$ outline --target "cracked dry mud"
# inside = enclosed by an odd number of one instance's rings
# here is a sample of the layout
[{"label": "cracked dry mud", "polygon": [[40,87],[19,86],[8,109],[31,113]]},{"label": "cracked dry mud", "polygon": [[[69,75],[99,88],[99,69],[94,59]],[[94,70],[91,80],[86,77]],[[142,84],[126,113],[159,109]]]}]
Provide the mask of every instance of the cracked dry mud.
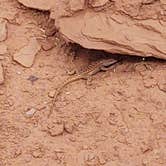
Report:
[{"label": "cracked dry mud", "polygon": [[[78,47],[76,50],[76,58],[72,53],[70,46],[62,47],[63,44],[56,34],[48,37],[44,33],[49,29],[55,29],[50,27],[49,13],[30,9],[23,6],[15,0],[1,0],[0,3],[0,69],[0,87],[0,166],[85,166],[166,166],[166,64],[164,60],[152,59],[144,59],[136,57],[125,57],[122,63],[118,65],[112,70],[106,72],[102,72],[94,76],[91,85],[87,85],[83,80],[74,83],[66,87],[58,98],[55,110],[49,119],[47,117],[52,99],[51,97],[55,89],[66,79],[70,77],[67,73],[68,70],[85,67],[91,62],[104,57],[111,56],[101,51],[88,51]],[[32,60],[25,61],[30,52]],[[19,62],[15,59],[14,55],[19,55]],[[20,59],[20,52],[23,54],[22,59]],[[34,44],[28,44],[35,40]]]}]

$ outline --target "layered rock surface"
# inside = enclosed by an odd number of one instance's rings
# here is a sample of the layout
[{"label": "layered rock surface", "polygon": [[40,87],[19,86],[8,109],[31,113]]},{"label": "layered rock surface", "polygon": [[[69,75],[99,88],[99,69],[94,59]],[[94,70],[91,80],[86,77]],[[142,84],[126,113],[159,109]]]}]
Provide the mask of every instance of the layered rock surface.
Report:
[{"label": "layered rock surface", "polygon": [[51,18],[55,19],[55,23],[61,34],[66,38],[71,41],[79,44],[86,48],[104,50],[108,52],[121,54],[136,55],[145,57],[152,56],[159,58],[166,59],[166,11],[166,0],[115,0],[64,0],[60,1],[56,0],[47,0],[49,1],[41,0],[17,0],[21,3],[28,7],[34,8],[42,10],[49,10],[51,14],[50,15]]}]

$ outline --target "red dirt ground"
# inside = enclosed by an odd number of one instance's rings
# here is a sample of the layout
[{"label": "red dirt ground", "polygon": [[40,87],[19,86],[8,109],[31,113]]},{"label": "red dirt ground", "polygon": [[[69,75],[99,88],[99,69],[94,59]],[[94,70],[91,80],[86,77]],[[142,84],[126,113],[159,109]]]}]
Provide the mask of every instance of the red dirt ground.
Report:
[{"label": "red dirt ground", "polygon": [[[102,52],[87,51],[80,48],[76,51],[75,58],[68,46],[60,48],[56,35],[48,37],[44,36],[44,31],[51,30],[48,13],[27,9],[19,4],[14,0],[1,0],[0,5],[0,17],[7,20],[7,28],[8,32],[7,39],[0,42],[0,60],[3,70],[4,83],[0,87],[0,166],[101,166],[162,166],[166,165],[166,120],[166,79],[166,65],[165,61],[154,59],[142,60],[142,58],[131,58],[127,57],[112,70],[106,72],[102,72],[94,76],[91,85],[87,85],[83,80],[73,83],[66,87],[58,98],[55,109],[51,117],[47,118],[51,104],[52,99],[48,95],[55,90],[66,78],[71,77],[67,73],[68,70],[77,69],[99,58]],[[26,68],[13,60],[13,56],[22,48],[27,45],[28,41],[33,37],[36,37],[42,48],[37,54],[32,67]],[[2,50],[7,46],[7,52],[1,54]]]}]

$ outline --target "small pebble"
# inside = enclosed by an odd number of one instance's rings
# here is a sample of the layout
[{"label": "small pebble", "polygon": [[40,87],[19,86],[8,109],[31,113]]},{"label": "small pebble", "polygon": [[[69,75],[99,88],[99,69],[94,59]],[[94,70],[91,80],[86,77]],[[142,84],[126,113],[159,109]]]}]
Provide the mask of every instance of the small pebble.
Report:
[{"label": "small pebble", "polygon": [[48,95],[50,98],[53,98],[55,93],[55,91],[53,90],[49,92]]},{"label": "small pebble", "polygon": [[69,92],[64,93],[67,95],[68,95],[72,94]]},{"label": "small pebble", "polygon": [[26,112],[26,117],[31,118],[32,118],[37,111],[35,108],[31,108],[27,110],[29,111]]},{"label": "small pebble", "polygon": [[54,124],[50,126],[49,124],[47,127],[48,129],[47,130],[49,134],[53,137],[58,136],[63,134],[64,130],[64,124],[62,123],[60,124]]},{"label": "small pebble", "polygon": [[0,18],[0,42],[1,42],[7,39],[7,20],[6,20],[2,18]]},{"label": "small pebble", "polygon": [[21,75],[21,72],[19,71],[15,72],[19,75]]},{"label": "small pebble", "polygon": [[46,101],[44,101],[43,104],[45,104],[45,105],[49,103]]},{"label": "small pebble", "polygon": [[42,158],[44,154],[44,151],[40,148],[37,149],[32,152],[32,156],[35,158]]},{"label": "small pebble", "polygon": [[42,46],[41,46],[44,51],[47,51],[53,49],[55,46],[54,42],[50,40],[46,40],[45,43],[43,40]]},{"label": "small pebble", "polygon": [[66,132],[72,134],[74,129],[73,124],[71,122],[69,123],[70,122],[64,124],[64,128]]}]

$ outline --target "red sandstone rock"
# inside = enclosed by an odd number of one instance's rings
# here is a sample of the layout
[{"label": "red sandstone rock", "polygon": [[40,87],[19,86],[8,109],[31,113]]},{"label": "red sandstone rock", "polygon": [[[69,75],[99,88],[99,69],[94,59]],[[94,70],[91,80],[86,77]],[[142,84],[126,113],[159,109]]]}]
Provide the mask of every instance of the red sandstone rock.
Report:
[{"label": "red sandstone rock", "polygon": [[36,55],[41,48],[41,47],[35,38],[31,38],[33,39],[30,39],[29,43],[24,47],[17,52],[15,53],[13,57],[15,61],[19,63],[25,67],[30,67],[32,66]]},{"label": "red sandstone rock", "polygon": [[166,49],[165,45],[166,41],[166,30],[165,7],[165,1],[147,0],[132,0],[134,1],[126,0],[119,0],[115,1],[103,0],[91,0],[87,1],[83,0],[65,0],[61,1],[55,0],[48,0],[45,6],[46,1],[44,0],[34,1],[36,0],[17,0],[20,2],[29,7],[35,8],[43,10],[50,10],[51,14],[51,18],[55,19],[56,26],[58,27],[61,34],[72,42],[78,43],[79,44],[86,48],[104,50],[111,53],[115,53],[132,55],[136,55],[145,57],[152,56],[159,58],[166,59]]}]

